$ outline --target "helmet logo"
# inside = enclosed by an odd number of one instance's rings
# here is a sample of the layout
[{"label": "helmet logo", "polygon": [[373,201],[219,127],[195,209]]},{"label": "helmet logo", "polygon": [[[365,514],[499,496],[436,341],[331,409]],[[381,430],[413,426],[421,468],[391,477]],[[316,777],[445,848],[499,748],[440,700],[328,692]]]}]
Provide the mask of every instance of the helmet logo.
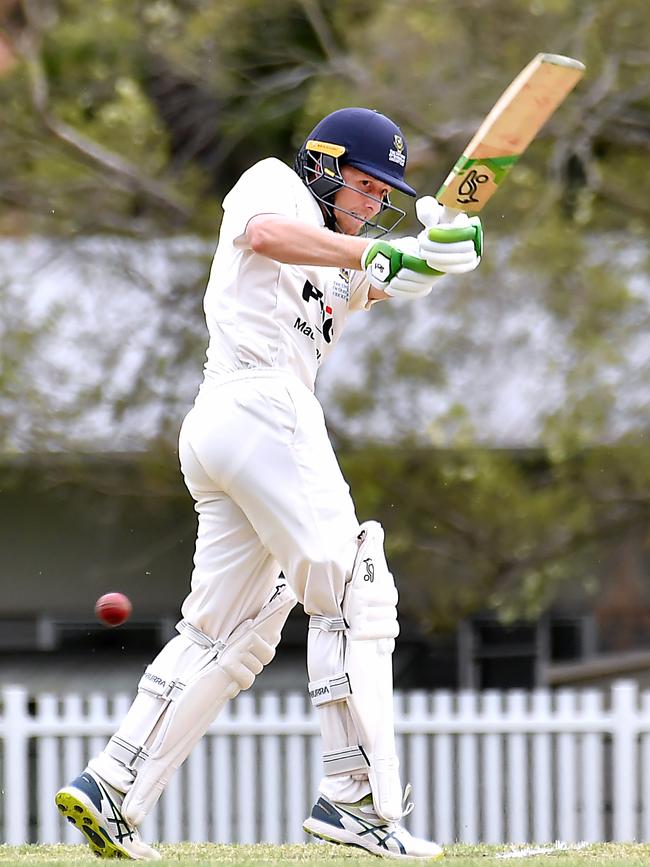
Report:
[{"label": "helmet logo", "polygon": [[319,153],[326,154],[335,158],[341,157],[345,152],[345,147],[337,144],[315,140],[308,140],[305,145],[305,148],[309,151],[313,151]]},{"label": "helmet logo", "polygon": [[389,149],[388,157],[389,161],[393,162],[403,167],[406,162],[406,157],[404,153],[404,141],[401,135],[395,134],[393,137],[393,148]]}]

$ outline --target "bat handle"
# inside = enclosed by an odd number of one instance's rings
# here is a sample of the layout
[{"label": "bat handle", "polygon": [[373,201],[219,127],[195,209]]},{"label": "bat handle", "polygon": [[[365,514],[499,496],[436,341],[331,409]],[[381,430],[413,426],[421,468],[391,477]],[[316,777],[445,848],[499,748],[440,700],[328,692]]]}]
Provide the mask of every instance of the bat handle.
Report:
[{"label": "bat handle", "polygon": [[445,206],[442,206],[442,210],[440,214],[439,223],[451,223],[455,225],[465,225],[470,221],[466,214],[462,211]]},{"label": "bat handle", "polygon": [[416,213],[418,218],[423,225],[428,228],[443,223],[451,223],[458,226],[463,226],[468,224],[469,218],[461,211],[441,205],[433,196],[424,196],[416,201]]}]

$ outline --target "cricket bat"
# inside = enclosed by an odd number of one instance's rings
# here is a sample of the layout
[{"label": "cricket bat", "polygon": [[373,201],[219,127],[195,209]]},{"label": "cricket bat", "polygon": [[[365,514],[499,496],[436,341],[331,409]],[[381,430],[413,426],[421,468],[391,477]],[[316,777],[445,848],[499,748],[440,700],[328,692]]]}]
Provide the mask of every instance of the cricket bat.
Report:
[{"label": "cricket bat", "polygon": [[[583,76],[585,67],[580,61],[560,55],[539,53],[517,76],[503,93],[480,126],[435,196],[438,203],[455,212],[477,213],[484,207],[538,132]],[[455,215],[448,212],[442,220],[449,220]]]}]

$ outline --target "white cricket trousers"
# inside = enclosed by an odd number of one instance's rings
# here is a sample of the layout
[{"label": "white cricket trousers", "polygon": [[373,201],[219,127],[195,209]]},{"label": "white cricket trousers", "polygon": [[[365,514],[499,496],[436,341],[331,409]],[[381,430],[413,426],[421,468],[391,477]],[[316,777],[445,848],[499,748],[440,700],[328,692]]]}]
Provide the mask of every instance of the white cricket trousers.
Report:
[{"label": "white cricket trousers", "polygon": [[[345,583],[350,579],[360,530],[351,496],[328,438],[321,406],[312,392],[293,376],[270,371],[246,371],[204,383],[194,406],[185,419],[180,433],[179,450],[182,472],[198,513],[198,529],[190,593],[182,605],[183,618],[213,638],[223,640],[244,620],[255,617],[272,592],[281,570],[307,614],[339,618]],[[336,801],[353,802],[370,791],[366,778],[330,777],[323,779],[321,790]],[[309,630],[308,666],[312,677],[324,663],[326,671],[342,664],[330,659],[319,661],[320,648],[330,647],[318,630]],[[325,743],[343,737],[341,711],[335,705],[319,714]]]},{"label": "white cricket trousers", "polygon": [[359,527],[350,493],[327,436],[322,410],[315,396],[296,378],[268,370],[241,373],[204,385],[180,432],[179,451],[182,472],[198,513],[198,529],[190,594],[182,606],[183,617],[213,638],[225,638],[241,621],[255,616],[271,593],[281,570],[307,613],[339,617],[345,581],[349,580],[357,547]]}]

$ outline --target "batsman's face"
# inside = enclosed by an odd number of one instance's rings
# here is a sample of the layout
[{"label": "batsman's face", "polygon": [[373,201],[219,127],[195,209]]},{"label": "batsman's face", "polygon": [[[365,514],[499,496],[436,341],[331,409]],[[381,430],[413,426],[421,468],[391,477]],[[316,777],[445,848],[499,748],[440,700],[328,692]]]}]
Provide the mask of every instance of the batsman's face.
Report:
[{"label": "batsman's face", "polygon": [[373,178],[362,171],[351,166],[344,165],[341,169],[341,174],[347,186],[339,189],[334,198],[334,205],[337,209],[336,218],[339,229],[343,234],[356,235],[361,231],[366,221],[374,219],[381,209],[381,202],[388,197],[391,187],[384,183]]}]

